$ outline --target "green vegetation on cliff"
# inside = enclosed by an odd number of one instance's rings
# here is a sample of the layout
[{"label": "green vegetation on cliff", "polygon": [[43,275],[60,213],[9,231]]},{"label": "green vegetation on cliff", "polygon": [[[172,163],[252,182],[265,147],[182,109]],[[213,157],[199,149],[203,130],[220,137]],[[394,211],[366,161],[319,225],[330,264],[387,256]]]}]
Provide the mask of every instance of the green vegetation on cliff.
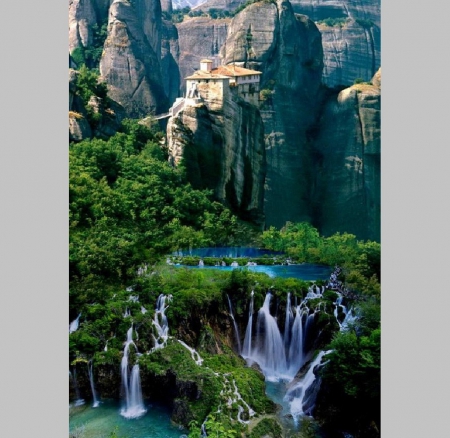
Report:
[{"label": "green vegetation on cliff", "polygon": [[134,122],[123,122],[122,131],[106,141],[98,139],[88,140],[70,146],[70,173],[69,177],[70,211],[70,279],[78,280],[96,277],[115,281],[133,278],[139,265],[145,263],[154,263],[166,252],[180,248],[225,243],[232,239],[236,225],[236,219],[221,204],[211,201],[211,192],[195,190],[186,182],[182,169],[174,169],[166,161],[165,153],[160,144],[161,136]]}]

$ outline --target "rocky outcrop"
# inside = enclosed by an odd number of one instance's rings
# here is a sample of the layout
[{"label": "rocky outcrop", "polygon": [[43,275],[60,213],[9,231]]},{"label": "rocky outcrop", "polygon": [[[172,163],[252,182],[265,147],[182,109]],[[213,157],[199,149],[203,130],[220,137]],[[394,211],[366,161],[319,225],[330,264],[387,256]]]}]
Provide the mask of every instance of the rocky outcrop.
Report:
[{"label": "rocky outcrop", "polygon": [[97,22],[97,14],[94,5],[94,0],[69,0],[69,54],[76,48],[81,46],[86,47],[92,44],[93,38],[92,28]]},{"label": "rocky outcrop", "polygon": [[379,67],[381,62],[381,40],[380,29],[381,23],[380,0],[362,0],[355,2],[348,0],[291,0],[294,12],[306,15],[315,22],[319,22],[328,18],[337,19],[347,19],[347,23],[343,27],[318,25],[322,35],[324,55],[324,61],[323,82],[328,86],[332,87],[344,85],[351,85],[355,79],[360,78],[367,82]]},{"label": "rocky outcrop", "polygon": [[347,17],[355,19],[361,19],[373,21],[376,26],[380,27],[380,0],[360,0],[356,2],[351,0],[290,0],[295,12],[306,15],[314,21],[319,21],[328,18],[336,18]]},{"label": "rocky outcrop", "polygon": [[173,11],[173,9],[172,0],[161,0],[161,9],[163,12],[167,12],[172,13]]},{"label": "rocky outcrop", "polygon": [[182,91],[185,91],[183,79],[191,74],[199,68],[199,61],[205,57],[215,61],[215,66],[220,65],[219,51],[226,42],[228,26],[231,20],[227,19],[214,20],[208,17],[197,17],[182,22],[176,25],[179,37],[179,45],[180,51],[179,66],[181,77],[181,83]]},{"label": "rocky outcrop", "polygon": [[88,47],[93,44],[93,29],[95,25],[99,26],[107,20],[109,6],[112,0],[69,0],[69,53],[72,53],[73,50],[78,47]]},{"label": "rocky outcrop", "polygon": [[213,190],[216,199],[228,206],[242,218],[261,224],[263,217],[265,166],[264,132],[263,123],[258,109],[238,98],[228,98],[223,101],[211,99],[203,104],[186,106],[176,117],[169,118],[167,129],[167,135],[170,160],[175,166],[183,159],[189,180],[195,188],[208,188]]},{"label": "rocky outcrop", "polygon": [[355,79],[361,79],[368,82],[380,64],[380,29],[374,25],[368,25],[349,19],[343,27],[338,26],[330,27],[318,24],[318,27],[322,34],[322,39],[324,55],[324,62],[323,81],[327,86],[332,87],[348,86],[354,83]]},{"label": "rocky outcrop", "polygon": [[69,111],[69,141],[78,142],[82,140],[91,138],[92,134],[89,123],[83,114],[73,111]]},{"label": "rocky outcrop", "polygon": [[197,7],[197,9],[203,9],[201,10],[207,11],[211,8],[213,8],[221,10],[234,11],[237,7],[246,2],[246,0],[209,0]]},{"label": "rocky outcrop", "polygon": [[121,123],[125,115],[122,107],[115,102],[108,99],[107,103],[100,97],[93,95],[91,97],[85,106],[81,98],[78,93],[78,88],[77,84],[79,72],[69,68],[69,141],[73,141],[77,142],[82,140],[91,138],[93,136],[106,139],[115,134],[119,128]]},{"label": "rocky outcrop", "polygon": [[205,4],[205,0],[172,0],[172,4],[174,9],[181,9],[185,7],[195,8],[196,7],[200,7],[204,2]]},{"label": "rocky outcrop", "polygon": [[73,141],[77,142],[86,139],[91,138],[92,134],[91,128],[87,119],[87,113],[82,101],[77,92],[77,82],[79,73],[73,69],[69,69],[69,141]]},{"label": "rocky outcrop", "polygon": [[[380,111],[381,89],[374,85],[358,84],[344,90],[330,98],[326,104],[318,126],[318,134],[315,144],[318,159],[316,175],[317,193],[317,203],[320,207],[319,226],[323,234],[329,235],[338,231],[351,233],[363,239],[380,240]],[[381,83],[381,71],[377,76]]]},{"label": "rocky outcrop", "polygon": [[169,102],[173,102],[179,95],[180,85],[180,73],[178,65],[180,54],[177,29],[173,23],[163,20],[162,32],[161,55],[161,69],[163,73],[162,77],[165,94],[168,96]]},{"label": "rocky outcrop", "polygon": [[[126,109],[128,116],[133,117],[138,117],[167,110],[168,104],[167,98],[164,92],[158,52],[160,46],[155,39],[159,31],[158,25],[151,25],[153,14],[160,11],[160,7],[152,6],[153,2],[145,2],[137,1],[132,4],[125,0],[115,0],[109,9],[108,36],[105,42],[103,54],[100,63],[100,73],[108,84],[109,95]],[[160,0],[155,0],[158,5]]]},{"label": "rocky outcrop", "polygon": [[381,88],[381,67],[380,67],[373,77],[371,83],[375,86]]},{"label": "rocky outcrop", "polygon": [[308,132],[315,119],[317,113],[323,63],[322,56],[321,36],[316,26],[305,16],[295,16],[290,3],[286,1],[279,0],[276,4],[261,2],[248,6],[233,19],[229,27],[227,40],[222,52],[225,63],[237,62],[250,68],[262,71],[261,87],[264,91],[264,100],[260,108],[264,122],[267,164],[267,171],[265,205],[266,225],[283,226],[286,221],[311,221],[312,216],[310,200],[311,162],[310,146]]}]

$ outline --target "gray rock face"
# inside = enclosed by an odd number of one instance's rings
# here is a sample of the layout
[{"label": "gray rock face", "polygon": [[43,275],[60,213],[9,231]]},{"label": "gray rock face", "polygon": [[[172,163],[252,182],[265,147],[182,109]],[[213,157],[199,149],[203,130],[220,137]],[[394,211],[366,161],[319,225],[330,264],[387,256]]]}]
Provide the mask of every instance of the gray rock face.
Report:
[{"label": "gray rock face", "polygon": [[201,5],[206,2],[204,1],[206,0],[172,0],[172,3],[173,9],[181,9],[185,7],[190,7],[191,9]]},{"label": "gray rock face", "polygon": [[89,46],[93,41],[92,26],[97,23],[97,15],[94,6],[93,0],[69,0],[69,54],[76,48],[82,46]]},{"label": "gray rock face", "polygon": [[180,84],[180,73],[178,65],[180,53],[177,28],[170,22],[163,20],[162,35],[162,41],[161,45],[162,49],[161,60],[161,67],[164,90],[170,102],[173,102],[179,94]]},{"label": "gray rock face", "polygon": [[182,91],[185,92],[184,78],[199,69],[200,60],[205,57],[215,61],[215,66],[220,65],[219,50],[226,42],[228,26],[231,20],[227,19],[213,20],[208,17],[197,17],[175,25],[177,26],[179,38],[179,47],[180,51],[179,66],[181,77],[181,83]]},{"label": "gray rock face", "polygon": [[119,128],[121,122],[125,116],[123,108],[115,102],[109,100],[106,106],[102,99],[96,96],[92,96],[87,104],[87,109],[93,114],[98,114],[96,122],[91,124],[88,117],[88,113],[82,101],[77,92],[77,84],[79,72],[69,68],[69,141],[80,141],[89,138],[93,136],[106,139],[115,134]]},{"label": "gray rock face", "polygon": [[161,7],[162,11],[171,13],[173,11],[172,0],[161,0]]},{"label": "gray rock face", "polygon": [[349,0],[291,0],[292,5],[295,12],[309,16],[314,21],[319,21],[329,18],[348,18],[348,22],[343,28],[337,27],[318,26],[322,36],[324,55],[324,63],[323,82],[330,87],[341,85],[352,85],[355,78],[361,78],[365,81],[369,80],[380,66],[381,62],[381,37],[380,33],[381,17],[380,0],[360,0],[356,2]]},{"label": "gray rock face", "polygon": [[296,17],[289,2],[279,0],[276,5],[269,3],[256,3],[249,6],[233,18],[229,28],[226,44],[222,52],[225,63],[239,62],[249,67],[263,72],[260,88],[272,93],[261,105],[260,109],[264,121],[267,164],[267,171],[265,203],[266,225],[283,226],[286,221],[310,221],[312,216],[310,201],[310,145],[308,139],[308,131],[315,119],[318,108],[317,104],[322,72],[322,56],[321,36],[316,26],[306,16]]},{"label": "gray rock face", "polygon": [[204,3],[200,5],[197,9],[201,9],[205,11],[209,10],[211,8],[222,10],[234,11],[237,7],[246,2],[246,0],[209,0]]},{"label": "gray rock face", "polygon": [[131,3],[135,11],[135,15],[140,23],[143,32],[156,55],[158,60],[161,58],[161,40],[162,24],[161,5],[160,0],[133,0]]},{"label": "gray rock face", "polygon": [[69,0],[69,53],[72,53],[73,50],[78,47],[89,47],[93,42],[93,26],[106,20],[110,4],[113,0]]},{"label": "gray rock face", "polygon": [[77,82],[79,73],[73,69],[69,69],[69,141],[73,141],[77,142],[86,139],[91,138],[92,132],[89,124],[87,120],[87,114],[81,99],[77,94]]},{"label": "gray rock face", "polygon": [[320,208],[319,226],[323,234],[329,235],[338,231],[351,233],[362,239],[380,240],[380,109],[381,91],[379,87],[359,84],[346,89],[330,99],[325,106],[320,122],[319,133],[315,143],[316,150],[320,155],[316,174],[318,201]]},{"label": "gray rock face", "polygon": [[189,180],[195,188],[212,188],[216,199],[232,208],[241,218],[262,224],[263,214],[265,167],[264,131],[262,119],[257,108],[239,99],[225,99],[222,105],[217,105],[217,101],[211,101],[204,104],[186,107],[175,117],[170,118],[167,127],[169,155],[172,163],[177,164],[183,157]]},{"label": "gray rock face", "polygon": [[310,20],[317,21],[329,18],[334,18],[347,17],[355,19],[358,18],[372,21],[380,28],[380,0],[360,0],[356,1],[350,0],[292,0],[291,3],[295,12],[309,16]]},{"label": "gray rock face", "polygon": [[133,7],[127,0],[115,0],[109,9],[108,36],[105,42],[103,54],[100,63],[100,73],[107,82],[110,96],[124,107],[130,117],[138,117],[150,114],[157,114],[167,109],[168,103],[162,84],[163,84],[159,60],[157,53],[153,48],[149,37],[155,34],[157,26],[152,28],[150,24],[152,16],[144,14],[150,11],[161,10],[157,7],[151,8],[148,4],[145,9],[141,2],[136,2],[137,7]]},{"label": "gray rock face", "polygon": [[77,142],[86,139],[91,138],[92,134],[88,121],[80,113],[69,112],[69,141],[73,141]]},{"label": "gray rock face", "polygon": [[380,29],[375,26],[365,27],[350,19],[343,27],[329,27],[321,25],[317,25],[322,34],[322,38],[324,54],[324,63],[323,82],[330,87],[353,84],[355,79],[360,78],[368,82],[380,64]]}]

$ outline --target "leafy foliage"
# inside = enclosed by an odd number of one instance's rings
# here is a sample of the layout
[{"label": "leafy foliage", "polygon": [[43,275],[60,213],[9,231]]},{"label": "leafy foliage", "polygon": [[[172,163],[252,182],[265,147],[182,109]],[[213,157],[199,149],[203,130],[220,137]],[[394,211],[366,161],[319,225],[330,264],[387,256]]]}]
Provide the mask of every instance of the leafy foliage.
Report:
[{"label": "leafy foliage", "polygon": [[106,21],[100,24],[94,24],[92,27],[92,32],[93,40],[91,45],[86,47],[80,46],[73,50],[71,54],[72,58],[80,69],[83,66],[93,69],[98,69],[104,45],[107,35],[107,29],[108,23]]},{"label": "leafy foliage", "polygon": [[265,248],[285,252],[298,262],[304,262],[343,266],[347,270],[349,277],[349,284],[353,284],[355,288],[370,295],[379,295],[379,282],[381,277],[380,260],[381,247],[379,243],[371,241],[358,241],[354,235],[347,233],[337,233],[328,237],[320,236],[318,230],[308,223],[288,223],[281,230],[271,227],[262,234],[261,243]]},{"label": "leafy foliage", "polygon": [[258,438],[271,436],[272,437],[282,437],[282,430],[280,424],[274,419],[270,419],[266,418],[261,420],[257,425],[252,431],[249,436],[249,438]]},{"label": "leafy foliage", "polygon": [[[160,136],[135,122],[127,121],[121,131],[106,141],[98,139],[88,140],[71,145],[69,154],[70,164],[69,186],[70,206],[70,277],[85,278],[92,275],[112,279],[131,278],[141,263],[154,263],[162,254],[175,249],[218,243],[232,235],[236,220],[221,204],[211,201],[211,192],[194,190],[186,181],[182,171],[171,167],[164,159],[164,153],[158,143]],[[86,99],[94,82],[88,73],[86,86],[80,89]]]},{"label": "leafy foliage", "polygon": [[380,350],[381,332],[379,327],[366,336],[359,336],[354,332],[338,333],[330,345],[334,351],[327,356],[329,362],[322,372],[323,384],[326,388],[318,409],[321,414],[326,420],[328,427],[343,427],[351,428],[353,432],[362,432],[372,422],[379,425],[380,419]]}]

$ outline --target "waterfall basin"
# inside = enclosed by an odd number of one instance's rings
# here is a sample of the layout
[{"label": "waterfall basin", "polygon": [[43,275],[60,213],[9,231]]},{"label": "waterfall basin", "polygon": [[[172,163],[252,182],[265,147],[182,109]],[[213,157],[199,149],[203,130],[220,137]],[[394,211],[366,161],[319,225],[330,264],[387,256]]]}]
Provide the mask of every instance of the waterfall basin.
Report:
[{"label": "waterfall basin", "polygon": [[116,431],[118,436],[124,436],[136,438],[179,438],[183,435],[187,435],[188,431],[172,424],[170,418],[170,411],[166,408],[157,404],[147,405],[147,413],[139,418],[133,419],[128,419],[120,415],[121,403],[117,401],[105,400],[96,408],[93,408],[89,405],[69,408],[69,428],[70,432],[83,429],[83,438],[96,438],[110,436],[111,432]]}]

